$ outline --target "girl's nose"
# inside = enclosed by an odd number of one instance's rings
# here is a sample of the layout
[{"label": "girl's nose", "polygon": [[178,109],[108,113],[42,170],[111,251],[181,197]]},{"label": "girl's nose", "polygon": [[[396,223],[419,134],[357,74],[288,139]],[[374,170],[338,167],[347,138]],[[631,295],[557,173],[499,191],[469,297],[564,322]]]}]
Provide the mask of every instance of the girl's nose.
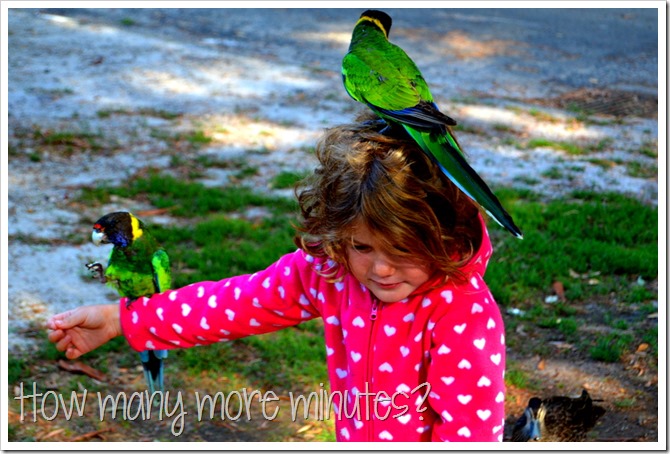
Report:
[{"label": "girl's nose", "polygon": [[387,277],[392,275],[395,271],[395,267],[392,262],[383,254],[378,254],[375,258],[373,262],[373,267],[372,272],[378,277]]}]

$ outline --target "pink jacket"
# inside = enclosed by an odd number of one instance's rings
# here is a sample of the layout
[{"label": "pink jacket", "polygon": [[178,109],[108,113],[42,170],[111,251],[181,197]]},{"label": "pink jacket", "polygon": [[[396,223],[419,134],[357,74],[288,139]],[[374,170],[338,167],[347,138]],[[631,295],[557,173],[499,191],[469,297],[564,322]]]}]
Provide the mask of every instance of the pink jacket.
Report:
[{"label": "pink jacket", "polygon": [[479,251],[463,269],[468,275],[467,284],[455,285],[452,281],[433,289],[436,281],[427,282],[405,300],[392,303],[381,303],[351,275],[345,273],[338,282],[330,283],[314,270],[324,263],[299,250],[283,257],[263,271],[213,282],[201,282],[136,301],[127,310],[123,299],[120,308],[123,333],[135,350],[185,348],[274,331],[317,317],[323,317],[332,403],[335,408],[336,434],[338,441],[502,441],[504,414],[504,378],[505,356],[504,329],[499,310],[482,277],[492,252],[490,240],[484,228],[484,238]]}]

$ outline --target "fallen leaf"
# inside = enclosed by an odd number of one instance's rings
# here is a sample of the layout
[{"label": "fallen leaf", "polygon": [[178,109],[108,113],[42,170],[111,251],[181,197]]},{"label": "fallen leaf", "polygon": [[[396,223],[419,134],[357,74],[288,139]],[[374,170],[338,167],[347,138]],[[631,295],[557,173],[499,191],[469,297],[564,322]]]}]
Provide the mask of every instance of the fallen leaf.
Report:
[{"label": "fallen leaf", "polygon": [[552,285],[553,290],[560,300],[560,301],[565,302],[566,300],[564,286],[562,282],[558,281],[554,281]]},{"label": "fallen leaf", "polygon": [[102,434],[108,432],[114,432],[113,428],[106,428],[108,429],[104,429],[86,433],[75,437],[70,440],[71,442],[88,440],[88,439],[92,438],[97,437],[101,438],[104,442],[105,438]]},{"label": "fallen leaf", "polygon": [[647,343],[641,343],[637,348],[636,352],[642,352],[646,351],[649,347],[649,344]]},{"label": "fallen leaf", "polygon": [[312,427],[312,424],[307,424],[298,429],[296,433],[297,434],[304,432],[308,430]]},{"label": "fallen leaf", "polygon": [[39,441],[43,441],[53,437],[65,431],[65,429],[61,428],[59,429],[57,429],[53,430],[44,436],[39,438]]},{"label": "fallen leaf", "polygon": [[538,363],[537,366],[537,370],[539,370],[541,371],[545,369],[546,365],[545,359],[541,359]]},{"label": "fallen leaf", "polygon": [[81,373],[86,375],[96,380],[101,381],[106,381],[107,379],[106,375],[98,370],[91,367],[85,364],[80,361],[66,361],[62,359],[58,361],[58,367],[66,371],[73,373]]}]

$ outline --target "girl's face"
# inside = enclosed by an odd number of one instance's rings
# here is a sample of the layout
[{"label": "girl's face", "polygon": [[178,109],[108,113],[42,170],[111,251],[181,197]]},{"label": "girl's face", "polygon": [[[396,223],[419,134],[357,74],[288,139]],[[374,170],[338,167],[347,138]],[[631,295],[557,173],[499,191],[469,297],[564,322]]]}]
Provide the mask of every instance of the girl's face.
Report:
[{"label": "girl's face", "polygon": [[406,298],[416,289],[426,282],[432,275],[427,267],[412,262],[406,259],[392,256],[383,251],[380,243],[366,225],[362,222],[357,222],[354,227],[352,242],[347,248],[347,256],[351,273],[375,295],[381,302],[394,302]]}]

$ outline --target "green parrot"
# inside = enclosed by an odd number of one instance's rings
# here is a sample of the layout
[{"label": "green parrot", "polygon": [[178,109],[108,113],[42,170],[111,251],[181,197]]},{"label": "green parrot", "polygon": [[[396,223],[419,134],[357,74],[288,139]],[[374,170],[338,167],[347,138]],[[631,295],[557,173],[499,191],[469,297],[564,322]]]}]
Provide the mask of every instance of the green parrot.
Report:
[{"label": "green parrot", "polygon": [[[127,309],[131,306],[136,299],[165,291],[171,288],[171,274],[168,254],[161,248],[156,240],[147,230],[143,222],[129,212],[113,212],[102,217],[93,225],[92,240],[95,245],[113,243],[106,272],[100,263],[92,263],[86,265],[96,278],[116,289],[121,296],[128,298]],[[150,393],[163,390],[163,361],[167,356],[167,350],[148,350],[139,352]]]},{"label": "green parrot", "polygon": [[360,17],[354,28],[349,49],[342,62],[342,76],[345,89],[353,99],[366,105],[390,126],[400,125],[458,188],[483,208],[497,222],[519,238],[524,238],[520,230],[487,185],[468,163],[449,126],[456,126],[456,121],[441,112],[434,102],[428,86],[417,66],[401,48],[387,41],[392,22],[391,16],[381,11],[367,10]]}]

